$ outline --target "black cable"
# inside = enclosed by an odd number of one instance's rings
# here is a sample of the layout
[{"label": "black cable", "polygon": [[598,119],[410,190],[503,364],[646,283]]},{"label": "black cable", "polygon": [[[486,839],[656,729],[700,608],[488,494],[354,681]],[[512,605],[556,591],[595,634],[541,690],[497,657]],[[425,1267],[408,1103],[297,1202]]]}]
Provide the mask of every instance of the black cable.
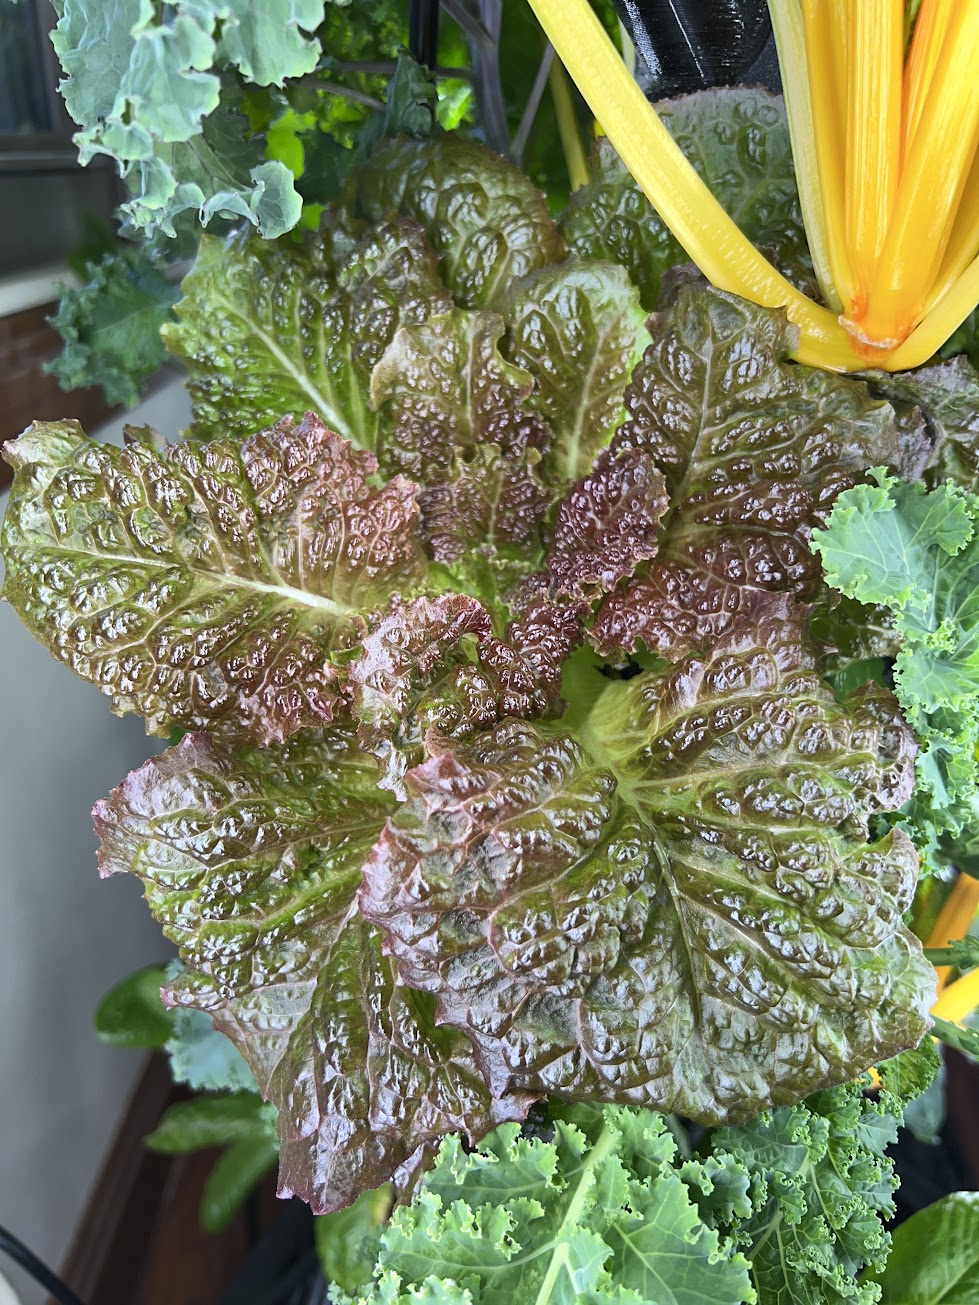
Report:
[{"label": "black cable", "polygon": [[79,1297],[22,1242],[0,1224],[0,1251],[4,1252],[31,1276],[36,1282],[42,1286],[62,1305],[84,1305]]},{"label": "black cable", "polygon": [[439,0],[410,0],[409,17],[409,49],[414,59],[424,66],[435,69],[437,62],[437,53],[439,18]]}]

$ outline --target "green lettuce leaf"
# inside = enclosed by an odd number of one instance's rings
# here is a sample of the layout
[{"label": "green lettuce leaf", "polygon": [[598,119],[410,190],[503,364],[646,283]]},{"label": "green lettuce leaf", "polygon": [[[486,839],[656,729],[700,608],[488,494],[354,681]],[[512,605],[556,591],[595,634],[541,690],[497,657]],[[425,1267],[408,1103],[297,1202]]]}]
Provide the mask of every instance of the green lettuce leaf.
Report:
[{"label": "green lettuce leaf", "polygon": [[[754,1301],[745,1257],[703,1222],[685,1184],[673,1167],[677,1146],[660,1117],[608,1108],[596,1137],[590,1138],[571,1122],[556,1120],[553,1141],[521,1137],[516,1125],[505,1125],[468,1155],[454,1137],[443,1143],[435,1166],[411,1206],[399,1208],[382,1236],[374,1286],[356,1297],[357,1305],[430,1299],[478,1301],[483,1305],[504,1305],[511,1301],[616,1303],[627,1305],[659,1300],[694,1305],[707,1300],[723,1305]],[[455,1295],[425,1297],[414,1290],[455,1290]]]},{"label": "green lettuce leaf", "polygon": [[530,405],[546,422],[554,438],[548,468],[559,482],[575,480],[589,472],[598,451],[608,444],[618,426],[625,420],[624,392],[635,366],[640,362],[649,339],[638,295],[621,268],[571,259],[526,276],[513,285],[501,309],[507,325],[506,355],[535,378]]},{"label": "green lettuce leaf", "polygon": [[167,346],[188,367],[196,433],[207,436],[234,433],[249,435],[287,415],[298,417],[310,409],[341,434],[368,449],[376,444],[378,417],[369,407],[370,375],[399,328],[447,310],[452,302],[438,279],[434,257],[416,227],[403,221],[388,222],[362,235],[340,223],[326,225],[307,253],[295,245],[238,238],[227,243],[204,237],[194,269],[183,281],[184,298],[176,305],[177,320],[163,333]]},{"label": "green lettuce leaf", "polygon": [[[889,404],[873,400],[862,383],[788,362],[792,329],[784,317],[719,290],[695,284],[680,288],[671,307],[650,321],[654,338],[626,393],[627,419],[610,444],[612,454],[629,448],[647,453],[665,478],[670,503],[661,523],[658,556],[606,598],[596,617],[593,636],[603,656],[634,649],[641,640],[652,651],[672,658],[709,647],[763,591],[786,591],[805,601],[818,596],[821,570],[808,545],[812,528],[824,522],[837,494],[859,481],[875,461],[906,470],[923,460],[921,448],[908,441]],[[620,525],[628,535],[628,517]]]},{"label": "green lettuce leaf", "polygon": [[354,173],[345,192],[345,201],[354,215],[377,224],[396,211],[421,226],[440,260],[440,274],[461,308],[497,308],[515,281],[539,268],[562,259],[568,251],[548,213],[545,199],[521,172],[478,143],[449,133],[418,141],[403,138],[384,144],[363,167]]},{"label": "green lettuce leaf", "polygon": [[58,658],[109,696],[116,713],[139,712],[153,733],[206,727],[239,738],[268,742],[331,717],[338,700],[337,675],[328,653],[356,645],[365,631],[364,613],[384,606],[392,592],[415,581],[422,563],[415,536],[416,488],[398,477],[379,490],[367,484],[377,460],[352,447],[310,414],[298,426],[289,419],[248,439],[165,445],[151,433],[137,431],[123,450],[89,441],[75,422],[37,424],[6,450],[16,474],[1,543],[7,570],[4,593],[28,627]]},{"label": "green lettuce leaf", "polygon": [[530,1099],[519,1094],[491,1102],[464,1037],[434,1026],[428,998],[399,986],[377,935],[355,911],[362,864],[391,810],[371,759],[356,749],[348,731],[336,725],[328,732],[306,731],[277,748],[233,750],[205,735],[192,735],[133,774],[95,810],[102,873],[133,872],[142,879],[150,909],[179,949],[185,968],[168,989],[173,1005],[205,1011],[246,1057],[264,1096],[278,1108],[281,1194],[300,1194],[318,1213],[338,1209],[391,1178],[406,1187],[424,1164],[428,1148],[448,1133],[461,1131],[476,1140],[502,1120],[523,1117]]},{"label": "green lettuce leaf", "polygon": [[405,776],[410,798],[392,817],[365,866],[360,911],[383,929],[405,984],[436,995],[439,1021],[466,1032],[494,1094],[517,1090],[662,1108],[708,1123],[742,1119],[771,1104],[790,1103],[918,1042],[926,1026],[935,977],[902,920],[914,890],[918,857],[900,829],[868,843],[869,818],[902,805],[912,789],[914,746],[891,694],[871,684],[839,704],[815,670],[795,617],[771,599],[748,627],[718,640],[709,655],[623,681],[607,682],[594,671],[591,710],[571,710],[566,720],[542,728],[511,719],[461,745],[428,737],[432,758]]},{"label": "green lettuce leaf", "polygon": [[[656,107],[673,137],[721,204],[751,241],[768,255],[790,280],[812,294],[813,274],[797,193],[788,129],[782,99],[758,88],[717,88],[663,102]],[[663,275],[670,267],[687,262],[687,256],[629,174],[607,139],[600,137],[590,163],[590,181],[573,195],[561,222],[561,231],[571,248],[585,257],[613,261],[625,267],[647,310],[657,307]]]},{"label": "green lettuce leaf", "polygon": [[923,484],[905,484],[876,469],[876,484],[854,487],[839,498],[825,529],[814,532],[812,545],[822,559],[828,583],[860,602],[879,603],[891,610],[901,642],[893,677],[904,714],[923,745],[917,761],[917,782],[912,802],[905,815],[917,842],[927,857],[940,860],[953,855],[958,836],[969,838],[979,812],[979,652],[979,608],[975,599],[979,588],[979,497],[950,483],[928,492]]},{"label": "green lettuce leaf", "polygon": [[913,1215],[894,1231],[892,1253],[883,1272],[878,1271],[877,1281],[882,1285],[881,1305],[969,1305],[979,1297],[979,1192],[965,1191],[952,1194]]},{"label": "green lettuce leaf", "polygon": [[170,319],[172,306],[180,296],[180,288],[136,250],[126,248],[87,265],[88,280],[83,286],[63,292],[57,313],[49,321],[66,344],[62,353],[44,368],[55,377],[63,391],[101,384],[107,404],[134,407],[146,382],[167,359],[160,328]]}]

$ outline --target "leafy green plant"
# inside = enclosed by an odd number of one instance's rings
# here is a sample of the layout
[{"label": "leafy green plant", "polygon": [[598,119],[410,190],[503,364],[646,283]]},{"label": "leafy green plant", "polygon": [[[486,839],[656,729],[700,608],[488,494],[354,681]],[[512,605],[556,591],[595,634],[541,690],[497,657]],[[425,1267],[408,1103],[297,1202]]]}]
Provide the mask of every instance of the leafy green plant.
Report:
[{"label": "leafy green plant", "polygon": [[[4,596],[53,655],[173,745],[124,780],[95,810],[102,874],[134,873],[181,960],[109,997],[99,1021],[117,1043],[166,1047],[175,1076],[201,1095],[172,1107],[149,1140],[160,1151],[225,1146],[205,1198],[204,1221],[217,1227],[277,1158],[280,1191],[311,1203],[322,1262],[338,1301],[591,1301],[874,1302],[885,1289],[894,1175],[887,1155],[905,1107],[931,1089],[939,1061],[929,1030],[969,1049],[969,1030],[931,1016],[938,965],[973,966],[969,946],[928,957],[907,921],[934,918],[941,901],[915,906],[919,865],[964,864],[973,836],[977,703],[970,610],[979,388],[963,359],[910,376],[842,376],[791,361],[798,337],[786,317],[701,281],[606,139],[595,144],[587,180],[563,207],[553,153],[532,137],[544,79],[525,9],[520,66],[532,102],[509,99],[493,23],[502,6],[452,4],[442,50],[463,63],[425,71],[397,51],[401,15],[317,0],[262,8],[215,0],[124,9],[65,0],[56,37],[83,151],[112,153],[130,182],[129,225],[153,237],[206,227],[177,302],[132,295],[138,265],[128,258],[70,315],[79,374],[135,385],[149,366],[91,327],[99,302],[137,302],[141,321],[186,368],[194,422],[178,441],[136,428],[121,449],[92,442],[74,421],[38,423],[5,449],[16,476],[2,532]],[[781,101],[762,92],[725,90],[662,106],[682,151],[746,235],[807,295],[815,292]]]}]

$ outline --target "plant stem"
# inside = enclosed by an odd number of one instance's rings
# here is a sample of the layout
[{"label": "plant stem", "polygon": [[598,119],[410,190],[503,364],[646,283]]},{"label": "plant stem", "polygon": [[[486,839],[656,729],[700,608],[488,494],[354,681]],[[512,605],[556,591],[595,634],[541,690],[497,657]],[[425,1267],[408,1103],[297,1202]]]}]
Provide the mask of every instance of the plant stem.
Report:
[{"label": "plant stem", "polygon": [[549,80],[556,111],[560,137],[572,192],[587,183],[589,177],[584,149],[582,145],[573,99],[564,69],[560,61],[553,61],[550,69]]},{"label": "plant stem", "polygon": [[383,112],[386,106],[377,98],[353,88],[347,87],[340,83],[318,79],[317,86],[324,91],[344,98],[350,101],[364,105],[373,110]]},{"label": "plant stem", "polygon": [[540,64],[517,131],[511,145],[511,155],[517,167],[522,166],[523,156],[548,80],[554,57],[554,47],[548,42]]}]

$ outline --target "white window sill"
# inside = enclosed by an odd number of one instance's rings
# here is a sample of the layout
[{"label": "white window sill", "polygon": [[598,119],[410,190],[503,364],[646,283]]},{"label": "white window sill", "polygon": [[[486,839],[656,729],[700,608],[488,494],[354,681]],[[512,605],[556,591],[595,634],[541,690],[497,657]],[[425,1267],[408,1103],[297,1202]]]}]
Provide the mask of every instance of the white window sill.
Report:
[{"label": "white window sill", "polygon": [[0,317],[12,315],[60,299],[61,285],[78,286],[79,280],[66,264],[52,264],[36,268],[28,272],[0,278]]}]

